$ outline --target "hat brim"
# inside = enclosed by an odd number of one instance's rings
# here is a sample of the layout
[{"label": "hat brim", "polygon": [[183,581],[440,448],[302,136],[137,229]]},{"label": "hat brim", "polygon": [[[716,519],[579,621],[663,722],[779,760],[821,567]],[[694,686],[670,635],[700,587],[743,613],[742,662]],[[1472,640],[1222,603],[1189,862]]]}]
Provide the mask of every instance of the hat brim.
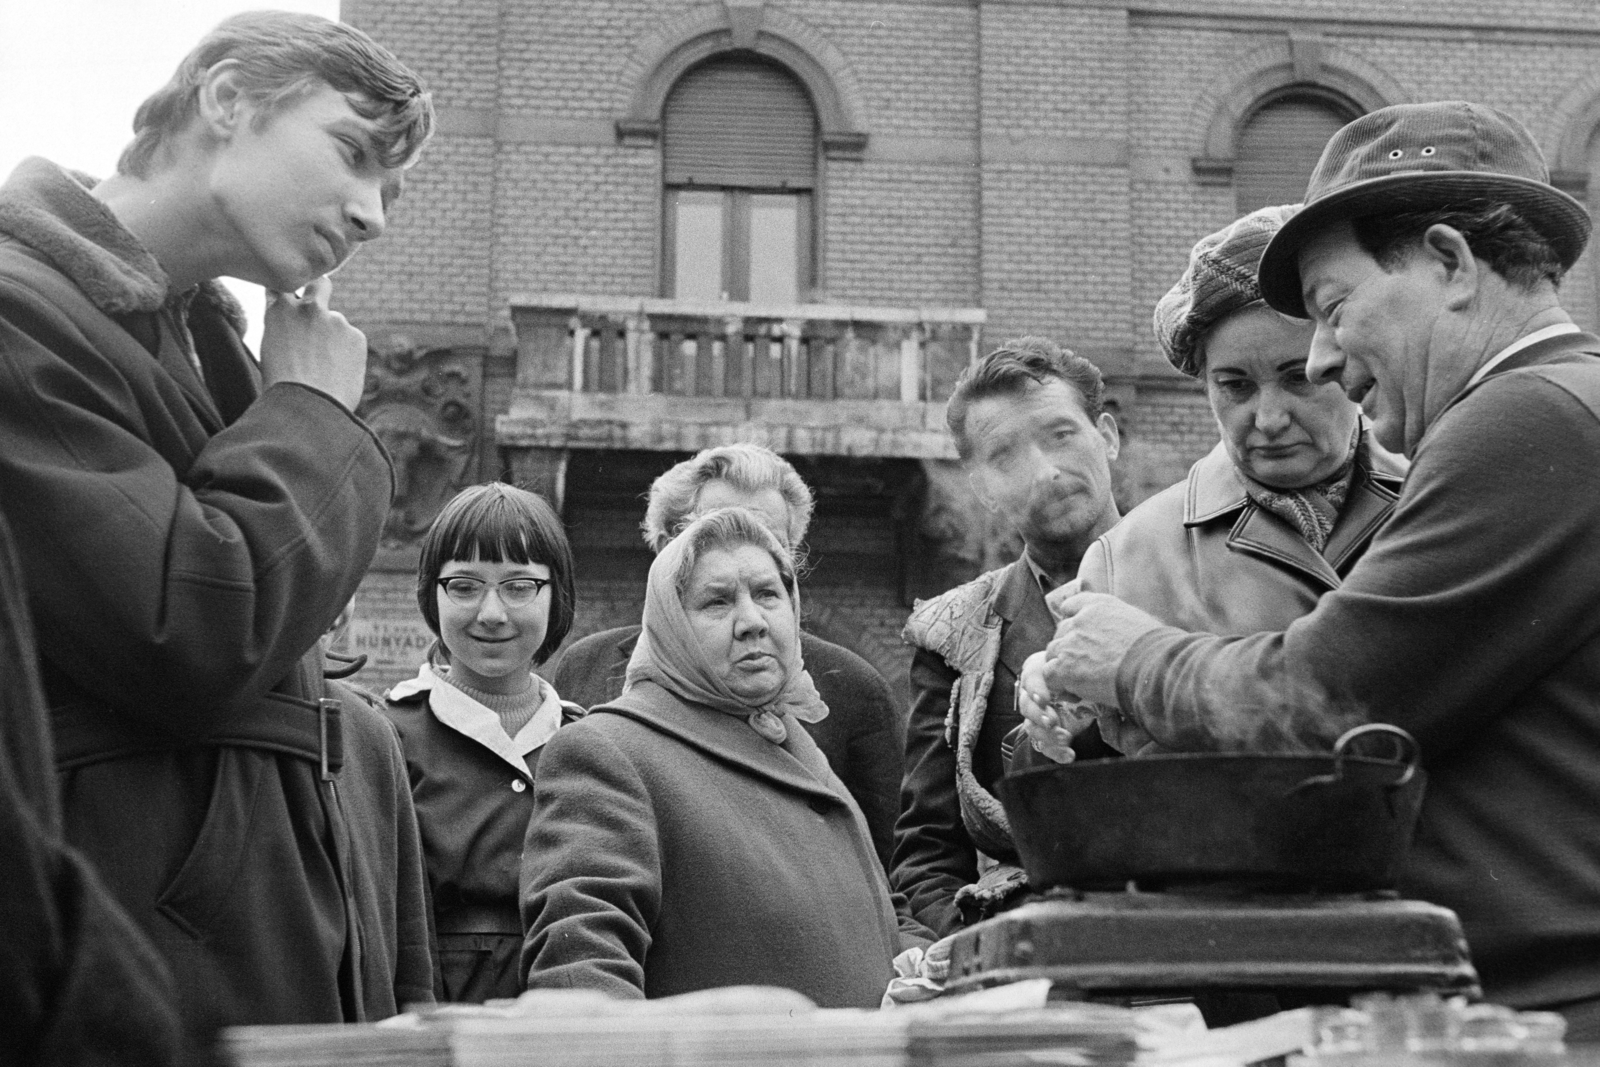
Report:
[{"label": "hat brim", "polygon": [[1502,202],[1517,208],[1534,228],[1550,241],[1564,268],[1570,268],[1582,253],[1590,234],[1591,220],[1585,207],[1572,197],[1550,185],[1533,179],[1475,171],[1419,171],[1384,176],[1357,182],[1310,203],[1284,224],[1265,248],[1257,272],[1263,297],[1273,309],[1298,318],[1310,317],[1304,305],[1298,255],[1307,240],[1333,222],[1393,212],[1446,207],[1475,199]]}]

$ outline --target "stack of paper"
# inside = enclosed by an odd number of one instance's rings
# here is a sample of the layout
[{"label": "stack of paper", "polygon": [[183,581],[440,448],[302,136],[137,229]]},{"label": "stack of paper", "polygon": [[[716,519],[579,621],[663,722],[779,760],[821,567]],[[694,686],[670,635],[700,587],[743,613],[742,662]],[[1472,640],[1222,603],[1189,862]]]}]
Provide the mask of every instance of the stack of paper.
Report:
[{"label": "stack of paper", "polygon": [[618,1001],[583,993],[530,993],[514,1002],[433,1009],[376,1026],[240,1028],[227,1033],[224,1059],[242,1067],[567,1067],[1009,1067],[1029,1063],[1067,1067],[1130,1067],[1139,1055],[1141,1032],[1149,1029],[1135,1010],[1082,1003],[1044,1004],[1049,982],[1044,980],[904,1008],[879,1011],[821,1009],[792,991],[745,987],[644,1002]]},{"label": "stack of paper", "polygon": [[396,1029],[357,1024],[353,1025],[281,1026],[234,1027],[223,1034],[220,1051],[222,1062],[251,1067],[454,1067],[447,1032],[420,1028]]}]

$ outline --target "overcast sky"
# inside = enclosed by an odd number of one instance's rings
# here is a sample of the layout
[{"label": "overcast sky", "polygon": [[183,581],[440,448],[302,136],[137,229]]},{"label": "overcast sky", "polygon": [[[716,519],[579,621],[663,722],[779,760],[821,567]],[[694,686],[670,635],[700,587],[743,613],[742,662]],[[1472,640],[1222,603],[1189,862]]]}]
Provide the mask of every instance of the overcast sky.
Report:
[{"label": "overcast sky", "polygon": [[[0,0],[0,175],[8,175],[17,162],[30,155],[43,155],[61,164],[98,175],[109,174],[122,147],[131,137],[131,120],[138,103],[166,81],[179,61],[204,33],[229,13],[266,7],[313,12],[336,19],[339,0]],[[251,343],[259,329],[260,289],[240,283],[237,287],[252,319]]]}]

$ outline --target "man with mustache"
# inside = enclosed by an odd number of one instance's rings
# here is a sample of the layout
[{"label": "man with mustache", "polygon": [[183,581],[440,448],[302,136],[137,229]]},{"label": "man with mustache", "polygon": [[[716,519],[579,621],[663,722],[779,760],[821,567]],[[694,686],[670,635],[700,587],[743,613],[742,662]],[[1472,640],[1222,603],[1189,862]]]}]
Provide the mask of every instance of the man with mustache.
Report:
[{"label": "man with mustache", "polygon": [[[1120,445],[1116,423],[1104,409],[1102,376],[1093,364],[1042,338],[1029,337],[1007,342],[962,374],[947,405],[946,419],[978,500],[1020,534],[1025,548],[1019,560],[916,606],[903,635],[916,648],[910,674],[913,692],[892,881],[922,923],[943,937],[963,925],[961,898],[980,912],[1020,883],[1016,854],[993,786],[1006,770],[1006,736],[1022,723],[1014,705],[1014,687],[1025,657],[1048,642],[1054,626],[1044,594],[1074,577],[1085,550],[1118,520],[1110,467]],[[1075,744],[1078,758],[1112,754],[1091,732]]]},{"label": "man with mustache", "polygon": [[1309,183],[1305,209],[1275,235],[1259,263],[1262,295],[1273,308],[1317,324],[1306,373],[1313,382],[1337,380],[1370,417],[1378,443],[1413,460],[1394,511],[1342,585],[1284,632],[1227,638],[1175,630],[1106,595],[1062,596],[1057,636],[1024,673],[1024,710],[1032,720],[1051,696],[1093,702],[1135,722],[1164,747],[1180,751],[1324,749],[1343,730],[1364,722],[1393,722],[1416,736],[1429,780],[1417,834],[1400,886],[1403,893],[1450,907],[1459,913],[1488,999],[1520,1008],[1556,1009],[1568,1017],[1569,1039],[1600,1034],[1600,665],[1600,339],[1579,330],[1561,306],[1557,285],[1582,251],[1591,227],[1584,207],[1552,186],[1539,148],[1521,124],[1490,107],[1455,101],[1389,107],[1355,120],[1331,139]]}]

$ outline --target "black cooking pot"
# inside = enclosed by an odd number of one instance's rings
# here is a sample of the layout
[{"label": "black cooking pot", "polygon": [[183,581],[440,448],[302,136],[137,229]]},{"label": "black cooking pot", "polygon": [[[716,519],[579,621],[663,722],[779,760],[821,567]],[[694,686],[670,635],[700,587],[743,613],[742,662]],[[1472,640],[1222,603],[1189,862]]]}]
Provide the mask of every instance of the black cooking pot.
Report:
[{"label": "black cooking pot", "polygon": [[[1329,755],[1165,754],[1058,765],[1028,770],[1003,778],[998,788],[1024,868],[1035,888],[1122,889],[1130,881],[1149,889],[1217,882],[1260,890],[1350,892],[1393,888],[1411,839],[1426,779],[1417,764],[1417,744],[1403,729],[1373,723],[1345,733]],[[1387,735],[1396,751],[1394,759],[1354,754],[1351,748],[1358,740]]]}]

